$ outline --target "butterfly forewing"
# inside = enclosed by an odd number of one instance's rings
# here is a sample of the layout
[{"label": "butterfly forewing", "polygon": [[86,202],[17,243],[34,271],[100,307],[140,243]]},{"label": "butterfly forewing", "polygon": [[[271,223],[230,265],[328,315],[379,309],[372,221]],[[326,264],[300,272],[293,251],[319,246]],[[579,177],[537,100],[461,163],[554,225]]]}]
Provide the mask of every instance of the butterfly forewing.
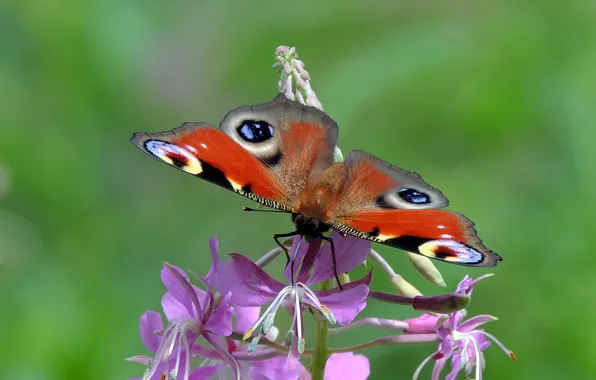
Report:
[{"label": "butterfly forewing", "polygon": [[333,163],[333,153],[337,139],[337,124],[320,110],[291,101],[280,93],[271,102],[259,105],[239,107],[226,115],[218,130],[205,123],[187,123],[174,130],[156,133],[136,133],[131,140],[140,149],[169,165],[243,195],[267,206],[289,212],[293,211],[293,202],[304,190],[310,174],[317,172],[317,168],[325,168]]},{"label": "butterfly forewing", "polygon": [[219,130],[202,123],[187,123],[182,126],[171,131],[155,133],[136,133],[131,140],[139,148],[157,159],[197,177],[201,178],[225,188],[236,192],[267,206],[286,211],[292,211],[283,187],[276,176],[265,163],[237,144],[230,136]]}]

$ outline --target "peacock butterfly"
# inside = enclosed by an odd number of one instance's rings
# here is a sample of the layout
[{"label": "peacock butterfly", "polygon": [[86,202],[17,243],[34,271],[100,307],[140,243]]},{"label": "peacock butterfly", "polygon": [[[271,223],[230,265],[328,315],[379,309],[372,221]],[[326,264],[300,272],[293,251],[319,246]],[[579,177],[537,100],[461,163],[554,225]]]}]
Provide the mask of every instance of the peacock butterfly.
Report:
[{"label": "peacock butterfly", "polygon": [[275,238],[299,234],[311,238],[326,238],[321,234],[331,228],[340,232],[450,263],[472,266],[494,266],[503,258],[487,249],[478,237],[471,221],[463,215],[441,209],[449,204],[441,192],[423,181],[417,173],[403,170],[361,150],[352,151],[343,162],[334,162],[334,152],[338,136],[338,125],[321,110],[289,100],[281,93],[269,103],[237,108],[226,115],[218,129],[204,123],[190,122],[170,131],[155,133],[135,133],[131,139],[132,143],[151,156],[192,175],[204,179],[269,207],[291,214],[297,230],[288,234],[275,235]]}]

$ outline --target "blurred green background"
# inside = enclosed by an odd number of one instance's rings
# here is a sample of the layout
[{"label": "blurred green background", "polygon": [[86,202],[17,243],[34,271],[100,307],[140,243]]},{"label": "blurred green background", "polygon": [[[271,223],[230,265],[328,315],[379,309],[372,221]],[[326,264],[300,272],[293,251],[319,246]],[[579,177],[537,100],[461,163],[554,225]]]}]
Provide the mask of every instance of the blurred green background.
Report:
[{"label": "blurred green background", "polygon": [[[272,233],[290,231],[291,221],[285,216],[244,213],[239,209],[249,201],[153,161],[127,142],[132,132],[169,130],[184,121],[206,121],[216,125],[232,107],[269,101],[276,93],[277,75],[270,69],[276,45],[296,45],[326,112],[340,124],[340,145],[345,153],[359,147],[399,166],[416,171],[450,198],[451,208],[472,217],[486,245],[505,257],[494,277],[477,286],[469,314],[493,314],[501,319],[486,328],[518,354],[516,364],[494,346],[487,351],[486,379],[587,379],[596,377],[595,289],[596,123],[596,8],[592,2],[469,1],[261,2],[249,5],[242,2],[58,1],[2,1],[0,15],[0,379],[121,379],[142,374],[143,367],[123,359],[145,351],[138,336],[138,318],[146,309],[159,309],[163,288],[158,275],[163,259],[201,273],[209,266],[208,236],[218,234],[222,253],[237,251],[256,259],[273,246]],[[373,379],[408,378],[435,346],[368,349]],[[442,292],[415,272],[403,253],[378,246],[398,271],[428,295]],[[486,271],[437,263],[451,290],[466,272],[476,277]],[[372,302],[364,314],[398,318],[415,315],[410,311]],[[364,328],[330,344],[356,343],[380,335]],[[380,271],[374,281],[375,288],[390,290]]]}]

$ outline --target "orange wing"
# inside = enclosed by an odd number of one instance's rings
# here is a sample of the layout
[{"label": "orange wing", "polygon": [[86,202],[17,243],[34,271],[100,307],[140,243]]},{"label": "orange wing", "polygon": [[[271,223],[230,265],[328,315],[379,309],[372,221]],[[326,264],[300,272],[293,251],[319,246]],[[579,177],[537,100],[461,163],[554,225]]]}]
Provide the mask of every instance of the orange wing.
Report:
[{"label": "orange wing", "polygon": [[471,221],[464,216],[456,213],[442,210],[425,209],[421,210],[367,210],[337,218],[329,224],[338,231],[436,259],[462,265],[477,266],[494,266],[502,259],[499,255],[487,249],[478,237]]},{"label": "orange wing", "polygon": [[333,163],[333,154],[337,139],[337,125],[323,111],[289,100],[280,94],[269,103],[238,108],[228,113],[220,124],[219,130],[204,123],[188,123],[171,131],[155,133],[136,133],[130,141],[148,154],[172,166],[252,199],[269,207],[291,212],[295,200],[304,190],[310,176],[319,172],[317,168],[325,169]]},{"label": "orange wing", "polygon": [[486,248],[478,237],[471,221],[464,216],[456,213],[435,209],[446,206],[448,201],[440,192],[424,182],[418,174],[406,171],[391,165],[365,152],[353,151],[345,161],[345,175],[343,188],[338,195],[339,202],[331,218],[326,222],[338,231],[436,259],[462,265],[477,266],[493,266],[501,260],[500,256]]},{"label": "orange wing", "polygon": [[[337,124],[324,113],[318,109],[289,100],[281,93],[270,102],[262,105],[241,107],[228,113],[220,125],[220,129],[228,134],[240,145],[267,163],[277,175],[281,184],[284,188],[289,201],[295,200],[304,190],[311,176],[332,165],[334,149],[337,142],[338,129]],[[259,126],[258,130],[249,126]]]},{"label": "orange wing", "polygon": [[261,160],[253,155],[237,143],[225,133],[202,123],[187,123],[180,127],[170,131],[151,134],[147,133],[135,133],[131,139],[132,143],[151,156],[181,170],[252,199],[267,206],[286,211],[291,211],[291,205],[287,201],[285,191],[274,172]]}]

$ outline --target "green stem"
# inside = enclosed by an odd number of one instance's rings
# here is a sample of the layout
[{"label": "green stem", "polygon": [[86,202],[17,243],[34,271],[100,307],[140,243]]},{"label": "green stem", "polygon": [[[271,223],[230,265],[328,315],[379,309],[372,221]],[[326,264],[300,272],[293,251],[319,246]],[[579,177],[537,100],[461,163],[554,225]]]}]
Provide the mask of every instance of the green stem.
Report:
[{"label": "green stem", "polygon": [[[324,368],[329,355],[328,342],[328,324],[327,319],[317,313],[315,351],[312,358],[312,366],[311,370],[312,374],[312,380],[323,380],[324,376]],[[332,285],[331,280],[328,280],[321,283],[321,290],[326,290],[330,289]]]}]

